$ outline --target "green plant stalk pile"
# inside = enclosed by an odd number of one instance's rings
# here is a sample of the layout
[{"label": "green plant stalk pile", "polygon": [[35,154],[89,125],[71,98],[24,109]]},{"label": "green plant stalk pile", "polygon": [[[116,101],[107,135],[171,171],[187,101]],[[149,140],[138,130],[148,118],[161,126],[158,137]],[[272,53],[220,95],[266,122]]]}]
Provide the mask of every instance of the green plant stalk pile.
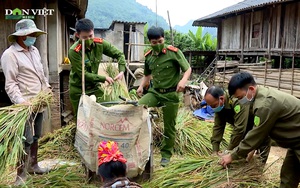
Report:
[{"label": "green plant stalk pile", "polygon": [[[119,96],[121,96],[128,99],[130,98],[128,90],[126,85],[125,82],[124,82],[120,80],[115,80],[113,84],[109,85],[108,85],[105,83],[101,84],[101,88],[102,87],[104,93],[102,98],[101,101],[120,101]],[[108,75],[109,76],[112,78],[115,78],[118,74],[119,73],[117,68],[111,63],[108,63],[104,68],[104,69]]]},{"label": "green plant stalk pile", "polygon": [[17,104],[5,107],[0,108],[0,169],[0,174],[4,174],[5,171],[10,168],[15,167],[18,161],[22,155],[26,154],[24,150],[23,143],[25,139],[24,135],[25,125],[26,122],[30,117],[33,113],[46,106],[49,108],[50,104],[53,102],[52,93],[51,91],[42,91],[35,97],[30,100],[30,105],[21,104]]},{"label": "green plant stalk pile", "polygon": [[[47,188],[69,188],[74,187],[79,188],[96,188],[96,186],[88,183],[85,177],[84,168],[83,169],[79,162],[78,164],[74,165],[66,165],[58,166],[47,174],[39,175],[33,175],[29,176],[27,180],[25,185],[22,187]],[[7,185],[1,185],[1,182],[0,184],[1,187],[10,187]]]},{"label": "green plant stalk pile", "polygon": [[[197,118],[193,117],[191,111],[184,108],[179,108],[178,115],[176,121],[176,133],[175,144],[174,149],[175,147],[175,153],[181,155],[202,155],[206,156],[211,155],[212,151],[212,147],[210,139],[212,134],[212,130],[213,124],[198,120]],[[163,137],[163,128],[162,113],[159,120],[157,120],[154,126],[154,142],[159,146],[161,141]],[[226,126],[223,142],[222,140],[220,147],[225,150],[227,147],[230,139],[230,135],[231,131],[229,126]],[[159,111],[160,114],[160,110]]]},{"label": "green plant stalk pile", "polygon": [[76,127],[75,123],[70,123],[70,124],[60,129],[54,131],[53,133],[49,133],[39,139],[39,151],[38,156],[39,160],[48,159],[62,159],[74,161],[74,160],[78,161],[79,159],[79,155],[77,151],[74,146]]},{"label": "green plant stalk pile", "polygon": [[[188,187],[192,188],[196,187],[201,188],[206,188],[210,187],[214,188],[247,187],[270,187],[273,183],[263,181],[262,176],[262,164],[255,160],[250,163],[244,161],[240,161],[233,163],[226,169],[225,169],[218,164],[218,158],[214,157],[195,156],[193,157],[187,157],[180,159],[174,160],[166,167],[160,169],[154,172],[154,176],[151,181],[143,184],[143,187],[148,188],[160,188],[164,187],[173,188],[183,187],[188,188]],[[228,169],[228,177],[227,175],[227,171]]]}]

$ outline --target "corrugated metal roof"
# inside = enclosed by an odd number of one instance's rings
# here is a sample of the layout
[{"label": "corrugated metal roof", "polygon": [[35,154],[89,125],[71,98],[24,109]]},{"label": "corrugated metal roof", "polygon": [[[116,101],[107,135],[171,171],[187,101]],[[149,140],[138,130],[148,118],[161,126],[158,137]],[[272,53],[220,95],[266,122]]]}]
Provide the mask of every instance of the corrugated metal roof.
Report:
[{"label": "corrugated metal roof", "polygon": [[117,23],[131,24],[145,24],[148,22],[136,22],[126,21],[114,20],[112,23],[112,24]]},{"label": "corrugated metal roof", "polygon": [[146,22],[135,22],[131,21],[133,22],[129,21],[125,21],[116,20],[112,21],[112,22],[109,28],[113,30],[115,22],[116,23],[121,23],[130,25],[143,24],[144,24],[144,25],[148,23]]},{"label": "corrugated metal roof", "polygon": [[193,26],[204,26],[215,27],[217,26],[216,23],[218,20],[218,18],[231,14],[236,13],[243,11],[250,10],[254,8],[262,7],[273,4],[291,1],[298,1],[296,0],[245,0],[243,1],[238,3],[234,5],[228,7],[216,12],[206,16],[198,19],[193,22]]}]

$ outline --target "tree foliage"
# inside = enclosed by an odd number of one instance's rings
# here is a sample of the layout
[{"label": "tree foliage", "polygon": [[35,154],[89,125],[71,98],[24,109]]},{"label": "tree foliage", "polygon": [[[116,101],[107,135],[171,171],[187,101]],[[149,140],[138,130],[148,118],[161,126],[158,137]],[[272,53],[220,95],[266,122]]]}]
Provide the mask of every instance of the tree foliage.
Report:
[{"label": "tree foliage", "polygon": [[[151,26],[156,24],[156,14],[148,8],[138,3],[134,0],[88,0],[88,8],[85,16],[93,21],[96,28],[108,28],[114,20],[132,22],[147,22]],[[157,25],[167,30],[168,25],[165,19],[161,16],[157,16]]]},{"label": "tree foliage", "polygon": [[189,31],[188,36],[192,39],[193,43],[193,45],[192,45],[194,50],[204,50],[202,51],[209,50],[216,50],[217,44],[217,38],[214,37],[214,39],[210,33],[205,33],[203,36],[203,28],[199,26],[196,32],[196,33]]}]

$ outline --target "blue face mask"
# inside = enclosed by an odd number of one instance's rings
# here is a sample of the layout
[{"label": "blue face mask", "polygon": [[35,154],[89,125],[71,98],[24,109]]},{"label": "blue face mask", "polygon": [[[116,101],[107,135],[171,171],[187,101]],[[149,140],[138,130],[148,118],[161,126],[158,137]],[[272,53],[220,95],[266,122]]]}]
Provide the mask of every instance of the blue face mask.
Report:
[{"label": "blue face mask", "polygon": [[36,37],[32,37],[28,36],[25,38],[27,39],[22,42],[28,47],[31,46],[35,43],[36,39]]},{"label": "blue face mask", "polygon": [[219,98],[219,103],[218,107],[214,108],[211,109],[216,113],[220,112],[224,107],[224,103],[221,107],[220,104],[220,100]]},{"label": "blue face mask", "polygon": [[239,102],[241,105],[245,105],[249,102],[253,101],[253,95],[252,93],[252,98],[248,99],[248,97],[247,97],[249,89],[248,89],[245,96],[241,99],[240,98]]}]

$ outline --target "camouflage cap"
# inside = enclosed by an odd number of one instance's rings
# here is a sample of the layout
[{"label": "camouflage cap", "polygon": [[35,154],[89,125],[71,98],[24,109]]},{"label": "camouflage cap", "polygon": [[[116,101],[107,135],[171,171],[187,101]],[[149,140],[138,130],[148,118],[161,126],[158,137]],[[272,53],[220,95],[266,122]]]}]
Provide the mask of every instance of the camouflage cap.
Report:
[{"label": "camouflage cap", "polygon": [[35,37],[37,37],[43,34],[45,34],[47,33],[37,28],[33,20],[29,19],[22,19],[16,23],[16,32],[15,32],[8,36],[9,43],[10,42],[14,42],[16,40],[16,36],[25,36],[30,34],[35,33]]},{"label": "camouflage cap", "polygon": [[134,82],[133,86],[139,86],[141,83],[142,79],[144,75],[144,69],[142,68],[137,68],[134,73],[134,75],[136,78],[135,82]]}]

